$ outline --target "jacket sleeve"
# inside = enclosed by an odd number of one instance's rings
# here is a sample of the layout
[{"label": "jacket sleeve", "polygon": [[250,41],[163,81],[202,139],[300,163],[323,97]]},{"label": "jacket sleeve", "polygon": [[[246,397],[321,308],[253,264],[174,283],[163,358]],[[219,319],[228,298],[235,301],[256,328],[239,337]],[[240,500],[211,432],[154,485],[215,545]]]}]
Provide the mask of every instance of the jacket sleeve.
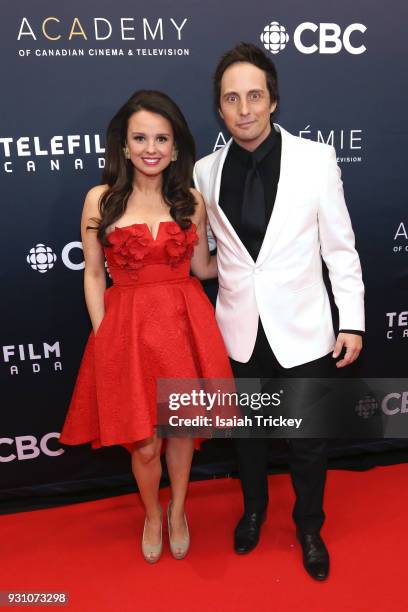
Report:
[{"label": "jacket sleeve", "polygon": [[[200,172],[198,162],[196,162],[194,167],[193,174],[193,179],[195,188],[200,192],[203,197],[204,201],[207,207],[206,193],[202,185],[200,185]],[[210,226],[208,219],[208,214],[207,217],[207,238],[210,252],[214,251],[217,245],[216,240]]]},{"label": "jacket sleeve", "polygon": [[364,302],[364,288],[360,260],[355,247],[355,240],[350,218],[345,202],[340,169],[337,164],[335,148],[330,147],[322,174],[322,181],[318,214],[319,236],[322,256],[327,266],[335,302],[339,311],[339,328],[365,331]]}]

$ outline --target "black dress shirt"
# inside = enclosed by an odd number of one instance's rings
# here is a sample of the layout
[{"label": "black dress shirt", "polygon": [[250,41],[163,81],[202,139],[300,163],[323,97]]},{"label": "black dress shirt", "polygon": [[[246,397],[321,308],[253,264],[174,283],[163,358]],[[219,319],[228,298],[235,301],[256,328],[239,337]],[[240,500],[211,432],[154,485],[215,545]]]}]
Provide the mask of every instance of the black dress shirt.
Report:
[{"label": "black dress shirt", "polygon": [[243,196],[247,171],[250,167],[252,153],[243,148],[233,141],[229,150],[223,167],[219,202],[222,209],[228,218],[242,242],[255,261],[257,257],[265,235],[267,225],[270,219],[275,201],[280,173],[281,145],[281,134],[272,129],[268,137],[259,145],[258,150],[262,149],[268,151],[257,167],[263,183],[265,198],[266,222],[262,232],[257,235],[250,234],[241,222]]},{"label": "black dress shirt", "polygon": [[[231,223],[239,238],[255,262],[259,253],[274,206],[280,174],[282,141],[280,133],[272,127],[271,131],[267,138],[260,144],[257,150],[262,148],[262,152],[267,151],[262,160],[258,165],[258,170],[263,183],[265,198],[266,221],[263,230],[256,235],[248,231],[241,221],[243,197],[246,177],[247,172],[250,166],[252,153],[243,148],[234,141],[230,147],[223,166],[220,190],[219,205]],[[354,330],[343,330],[347,333],[354,333],[362,336],[365,332]]]}]

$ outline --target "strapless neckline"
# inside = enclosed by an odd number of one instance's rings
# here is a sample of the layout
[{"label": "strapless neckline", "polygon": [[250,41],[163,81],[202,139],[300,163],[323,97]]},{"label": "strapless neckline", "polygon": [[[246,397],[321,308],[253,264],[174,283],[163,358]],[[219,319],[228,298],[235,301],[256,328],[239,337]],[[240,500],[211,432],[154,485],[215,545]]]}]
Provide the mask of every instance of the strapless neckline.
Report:
[{"label": "strapless neckline", "polygon": [[115,226],[114,230],[109,234],[116,232],[114,231],[126,229],[138,226],[142,226],[146,228],[151,237],[153,241],[156,241],[158,237],[160,230],[161,225],[165,223],[177,223],[174,221],[170,220],[168,221],[160,221],[158,225],[156,236],[154,237],[152,232],[150,229],[149,225],[145,222],[143,222],[135,223],[123,226]]},{"label": "strapless neckline", "polygon": [[[166,221],[160,221],[158,225],[156,236],[154,236],[149,226],[146,222],[142,222],[130,224],[125,226],[115,226],[114,230],[109,232],[108,236],[112,234],[118,230],[122,230],[138,226],[146,227],[147,231],[154,242],[158,239],[159,234],[162,224],[175,224],[178,226],[177,222],[173,220]],[[191,227],[196,229],[196,225],[192,222]]]}]

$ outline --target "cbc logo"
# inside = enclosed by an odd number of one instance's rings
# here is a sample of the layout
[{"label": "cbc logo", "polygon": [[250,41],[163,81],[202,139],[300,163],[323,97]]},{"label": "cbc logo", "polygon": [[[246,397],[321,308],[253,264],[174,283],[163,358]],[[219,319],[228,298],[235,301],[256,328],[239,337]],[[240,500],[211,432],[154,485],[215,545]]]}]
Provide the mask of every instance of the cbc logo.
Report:
[{"label": "cbc logo", "polygon": [[[364,34],[367,29],[365,25],[358,23],[351,24],[345,28],[343,32],[340,26],[334,23],[324,23],[316,24],[312,22],[304,22],[297,26],[293,35],[293,42],[297,50],[304,54],[313,54],[317,52],[321,54],[337,54],[344,48],[346,52],[355,55],[363,54],[366,50],[365,44],[356,44],[357,33]],[[266,49],[273,54],[277,54],[286,47],[289,37],[284,26],[275,21],[273,21],[265,27],[259,38]],[[314,42],[310,42],[310,32],[314,33]],[[307,43],[303,36],[304,32],[308,32]]]},{"label": "cbc logo", "polygon": [[357,415],[365,419],[372,417],[378,410],[378,403],[376,399],[370,395],[366,395],[363,399],[359,400],[355,408]]},{"label": "cbc logo", "polygon": [[[0,462],[6,463],[15,460],[24,460],[35,459],[42,453],[48,456],[53,457],[58,456],[64,453],[64,449],[60,448],[53,450],[48,446],[49,441],[54,438],[59,438],[60,434],[56,432],[50,432],[45,435],[39,440],[33,435],[17,436],[15,439],[11,438],[0,438]],[[3,447],[8,444],[9,453],[5,454]]]},{"label": "cbc logo", "polygon": [[[389,416],[393,416],[399,413],[404,414],[408,413],[408,390],[401,393],[397,392],[391,392],[384,397],[381,402],[381,409],[384,415]],[[357,403],[355,410],[359,417],[366,419],[370,418],[378,413],[379,406],[377,401],[374,397],[367,395]]]},{"label": "cbc logo", "polygon": [[389,394],[385,396],[382,402],[381,406],[384,413],[389,416],[392,416],[398,413],[402,413],[403,414],[408,413],[408,391],[404,391],[403,393],[394,392]]},{"label": "cbc logo", "polygon": [[32,269],[36,270],[41,273],[45,273],[53,267],[56,260],[57,259],[51,248],[39,242],[35,247],[31,248],[27,257],[27,261],[30,265]]},{"label": "cbc logo", "polygon": [[[53,268],[57,258],[56,254],[52,250],[51,248],[41,243],[30,249],[26,259],[32,269],[44,274]],[[83,259],[77,263],[71,260],[71,251],[74,249],[81,249],[83,252],[83,247],[81,241],[74,241],[66,244],[61,253],[61,257],[62,261],[66,267],[72,270],[79,270],[83,269],[85,265]]]},{"label": "cbc logo", "polygon": [[265,27],[262,34],[260,38],[265,48],[273,54],[277,54],[286,47],[289,37],[284,26],[281,26],[278,22],[274,21]]}]

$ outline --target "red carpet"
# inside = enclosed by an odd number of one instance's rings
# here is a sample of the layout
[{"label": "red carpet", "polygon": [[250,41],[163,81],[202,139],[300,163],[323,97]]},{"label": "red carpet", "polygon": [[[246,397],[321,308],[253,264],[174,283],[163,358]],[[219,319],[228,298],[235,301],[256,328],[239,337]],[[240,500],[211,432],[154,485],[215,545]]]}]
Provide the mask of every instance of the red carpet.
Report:
[{"label": "red carpet", "polygon": [[[0,591],[68,591],[71,603],[64,609],[87,612],[116,612],[139,611],[165,612],[204,611],[306,611],[405,612],[408,608],[407,569],[408,463],[363,472],[329,471],[326,500],[327,521],[323,533],[332,557],[331,576],[326,583],[315,583],[304,571],[290,516],[293,495],[289,477],[284,475],[270,477],[270,511],[258,548],[249,555],[240,557],[232,552],[232,531],[241,511],[241,497],[238,482],[230,479],[192,483],[187,507],[193,547],[184,561],[174,561],[166,544],[162,559],[152,567],[141,558],[140,547],[143,513],[137,496],[132,494],[93,502],[0,517],[1,539]],[[166,489],[161,492],[163,503],[167,502],[170,492]]]}]

